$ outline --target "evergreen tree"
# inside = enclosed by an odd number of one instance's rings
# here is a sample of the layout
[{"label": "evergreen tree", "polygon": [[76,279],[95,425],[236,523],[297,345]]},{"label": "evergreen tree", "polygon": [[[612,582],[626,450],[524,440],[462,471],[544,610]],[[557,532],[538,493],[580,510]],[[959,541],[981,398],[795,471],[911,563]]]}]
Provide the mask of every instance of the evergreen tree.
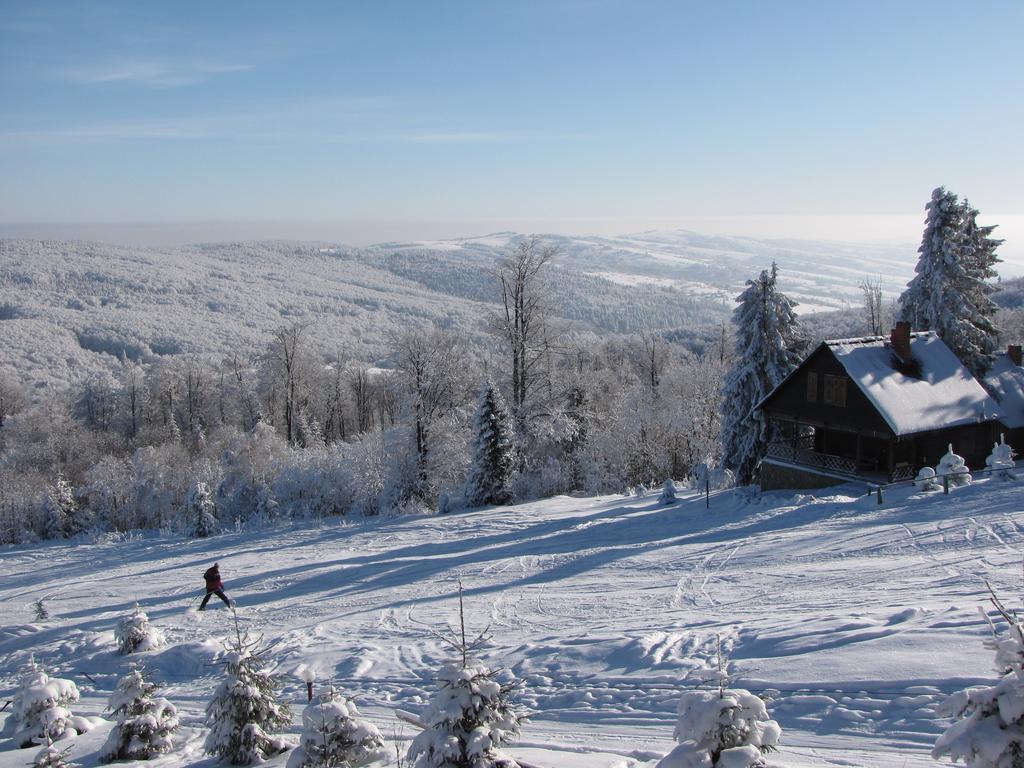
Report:
[{"label": "evergreen tree", "polygon": [[775,721],[769,718],[764,702],[760,698],[746,690],[724,688],[719,690],[697,690],[685,692],[680,699],[675,737],[680,744],[658,763],[657,768],[766,768],[765,753],[775,751],[782,730]]},{"label": "evergreen tree", "polygon": [[71,484],[59,473],[54,484],[49,490],[44,501],[45,513],[46,535],[50,538],[63,538],[73,535],[79,531],[80,527],[77,517],[78,507]]},{"label": "evergreen tree", "polygon": [[206,711],[210,731],[205,742],[205,752],[236,765],[249,765],[286,750],[289,745],[283,740],[268,734],[291,724],[291,715],[287,706],[276,701],[281,684],[280,679],[265,668],[265,662],[258,650],[259,640],[254,641],[241,633],[235,617],[236,642],[225,656],[226,678],[218,688]]},{"label": "evergreen tree", "polygon": [[118,645],[119,653],[123,655],[159,648],[164,642],[163,634],[156,628],[150,625],[147,614],[136,604],[132,614],[122,619],[115,631],[115,639]]},{"label": "evergreen tree", "polygon": [[937,760],[947,756],[954,762],[962,761],[972,768],[1013,768],[1024,764],[1024,710],[1020,704],[1024,699],[1024,624],[1016,614],[1007,611],[996,596],[992,594],[992,603],[1008,625],[1008,631],[1001,636],[989,619],[993,639],[989,646],[995,651],[995,665],[1001,679],[994,685],[971,687],[953,694],[942,706],[941,712],[954,718],[953,722],[937,740],[931,755]]},{"label": "evergreen tree", "polygon": [[473,459],[466,486],[466,503],[471,506],[480,506],[494,504],[506,504],[512,501],[510,482],[515,460],[511,419],[500,393],[493,384],[489,383],[483,389],[479,406],[474,421]]},{"label": "evergreen tree", "polygon": [[437,635],[454,649],[458,658],[444,665],[438,676],[439,687],[424,717],[425,729],[413,740],[408,753],[412,768],[520,768],[515,760],[500,753],[498,749],[519,735],[521,723],[524,719],[510,700],[521,684],[517,679],[504,684],[498,680],[498,672],[471,657],[488,641],[486,631],[470,641],[466,640],[461,582],[459,588],[460,627],[449,635]]},{"label": "evergreen tree", "polygon": [[214,502],[208,485],[203,482],[197,482],[189,496],[188,505],[188,516],[191,536],[197,538],[205,538],[215,534],[219,531],[219,524],[216,515],[216,506]]},{"label": "evergreen tree", "polygon": [[933,191],[931,201],[926,205],[927,216],[915,275],[900,298],[901,316],[916,330],[934,330],[976,376],[982,376],[991,364],[998,341],[998,331],[992,323],[997,307],[990,297],[994,287],[987,281],[996,276],[995,265],[999,261],[995,252],[1001,241],[991,237],[994,226],[978,227],[976,220],[978,211],[942,186]]},{"label": "evergreen tree", "polygon": [[143,670],[139,667],[133,667],[132,671],[120,680],[117,689],[109,699],[108,706],[117,720],[117,724],[111,731],[101,753],[104,763],[119,760],[147,760],[157,755],[169,752],[173,748],[172,735],[178,730],[178,720],[175,707],[164,698],[152,696],[160,687],[145,679]]},{"label": "evergreen tree", "polygon": [[363,765],[383,756],[384,740],[379,730],[369,722],[361,718],[354,702],[338,694],[332,686],[328,691],[320,696],[319,701],[309,704],[302,713],[303,731],[300,744],[302,768],[349,768]]},{"label": "evergreen tree", "polygon": [[57,748],[50,737],[46,735],[45,740],[46,746],[37,754],[32,763],[28,764],[34,768],[79,768],[79,764],[69,761],[67,757],[72,747],[67,747],[62,750]]},{"label": "evergreen tree", "polygon": [[13,698],[10,716],[4,730],[10,732],[18,746],[24,748],[88,731],[91,725],[87,719],[73,716],[66,707],[80,698],[77,686],[70,680],[50,677],[42,666],[35,663],[31,658],[23,672],[19,687]]},{"label": "evergreen tree", "polygon": [[770,392],[797,366],[806,347],[806,341],[800,336],[792,301],[777,289],[777,268],[774,262],[770,270],[763,270],[758,280],[748,280],[746,289],[737,299],[739,305],[734,312],[736,361],[726,380],[722,394],[722,435],[724,464],[735,473],[737,483],[744,485],[753,482],[756,468],[774,434],[762,413],[753,409]]}]

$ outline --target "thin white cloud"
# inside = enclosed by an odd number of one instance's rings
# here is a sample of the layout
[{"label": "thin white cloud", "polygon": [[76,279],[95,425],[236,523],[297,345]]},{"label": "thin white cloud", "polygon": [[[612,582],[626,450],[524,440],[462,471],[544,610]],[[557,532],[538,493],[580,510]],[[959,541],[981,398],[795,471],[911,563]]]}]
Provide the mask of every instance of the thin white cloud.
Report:
[{"label": "thin white cloud", "polygon": [[63,77],[72,82],[87,85],[119,84],[132,84],[152,88],[175,88],[199,83],[218,75],[237,73],[254,69],[252,64],[203,60],[191,60],[173,61],[165,59],[125,59],[91,66],[76,67],[62,71]]}]

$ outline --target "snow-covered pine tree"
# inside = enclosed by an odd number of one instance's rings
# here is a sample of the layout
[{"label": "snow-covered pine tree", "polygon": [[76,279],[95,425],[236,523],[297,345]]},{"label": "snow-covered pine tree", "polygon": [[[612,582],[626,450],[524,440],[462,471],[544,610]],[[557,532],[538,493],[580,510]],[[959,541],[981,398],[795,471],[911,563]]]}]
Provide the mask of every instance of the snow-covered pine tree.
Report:
[{"label": "snow-covered pine tree", "polygon": [[674,481],[670,479],[666,479],[663,485],[662,491],[658,500],[659,504],[664,505],[668,505],[673,503],[677,500]]},{"label": "snow-covered pine tree", "polygon": [[1014,452],[1011,446],[1005,442],[1005,437],[1001,433],[999,442],[994,444],[991,454],[986,459],[986,467],[994,472],[992,476],[1007,480],[1015,480],[1016,476],[1013,471],[1015,469]]},{"label": "snow-covered pine tree", "polygon": [[32,763],[28,764],[34,768],[79,768],[79,764],[69,761],[68,757],[71,747],[65,747],[62,751],[54,744],[52,739],[47,736],[45,738],[45,746],[35,757]]},{"label": "snow-covered pine tree", "polygon": [[520,768],[515,760],[500,753],[499,748],[518,736],[524,717],[513,704],[512,697],[521,685],[521,681],[499,682],[499,673],[471,656],[488,641],[486,630],[471,641],[466,640],[462,587],[459,583],[460,624],[458,630],[450,629],[450,635],[438,634],[456,652],[457,658],[445,664],[438,674],[439,688],[423,718],[425,729],[415,737],[408,751],[411,768]]},{"label": "snow-covered pine tree", "polygon": [[777,723],[769,717],[764,703],[759,697],[743,689],[724,689],[720,690],[696,690],[684,692],[678,706],[678,720],[674,735],[679,744],[657,764],[656,768],[765,768],[765,754],[776,749],[781,730]]},{"label": "snow-covered pine tree", "polygon": [[308,705],[302,712],[303,731],[299,749],[294,757],[294,764],[303,768],[356,768],[385,756],[384,738],[374,725],[361,718],[355,704],[330,687],[317,701]]},{"label": "snow-covered pine tree", "polygon": [[118,645],[119,653],[123,655],[160,648],[164,642],[164,636],[160,630],[150,625],[147,615],[137,603],[132,613],[120,621],[115,631],[115,639]]},{"label": "snow-covered pine tree", "polygon": [[10,734],[19,747],[26,748],[51,740],[57,740],[90,730],[91,724],[87,719],[74,716],[67,708],[69,704],[78,701],[79,693],[76,685],[70,680],[50,677],[43,667],[31,658],[23,672],[19,687],[13,699],[10,717],[5,725],[5,732]]},{"label": "snow-covered pine tree", "polygon": [[993,592],[991,601],[1008,625],[1008,631],[1001,636],[983,611],[993,633],[993,640],[989,645],[995,652],[995,666],[1001,678],[995,685],[968,688],[955,693],[944,702],[940,711],[955,720],[937,740],[931,755],[937,760],[947,756],[954,762],[961,760],[971,768],[1012,768],[1024,764],[1024,642],[1024,624],[1017,615],[1006,610]]},{"label": "snow-covered pine tree", "polygon": [[214,502],[208,485],[201,481],[196,483],[191,492],[187,504],[187,512],[190,535],[195,538],[205,538],[215,534],[219,531],[219,525],[216,515],[216,506]]},{"label": "snow-covered pine tree", "polygon": [[268,734],[291,724],[291,714],[286,704],[279,703],[277,697],[282,682],[268,669],[259,649],[260,639],[252,640],[240,631],[236,616],[235,621],[236,640],[224,657],[226,678],[218,688],[206,709],[207,721],[210,727],[205,743],[205,752],[234,765],[248,765],[284,751],[290,747],[289,743]]},{"label": "snow-covered pine tree", "polygon": [[79,527],[76,515],[78,508],[73,489],[63,475],[58,474],[53,486],[49,489],[44,500],[44,507],[46,534],[48,538],[62,538],[70,536],[78,532]]},{"label": "snow-covered pine tree", "polygon": [[797,366],[807,344],[799,333],[797,319],[793,309],[795,303],[777,289],[777,266],[773,263],[771,269],[763,271],[757,280],[747,280],[747,287],[737,299],[739,306],[734,310],[736,363],[728,375],[723,389],[722,420],[723,464],[735,473],[737,484],[746,485],[753,481],[756,468],[774,435],[762,414],[752,409]]},{"label": "snow-covered pine tree", "polygon": [[473,457],[466,488],[466,503],[471,506],[478,506],[509,503],[512,499],[510,482],[515,462],[514,445],[511,419],[500,392],[494,384],[488,383],[483,388],[474,421]]},{"label": "snow-covered pine tree", "polygon": [[901,316],[916,330],[934,330],[970,370],[977,376],[982,376],[991,364],[999,336],[992,320],[997,308],[990,296],[993,289],[988,281],[996,276],[995,265],[999,261],[995,252],[1001,241],[990,237],[994,227],[979,227],[976,222],[978,211],[943,187],[935,188],[926,207],[927,214],[916,273],[899,300]]},{"label": "snow-covered pine tree", "polygon": [[176,708],[164,698],[152,696],[160,686],[147,680],[141,667],[133,666],[131,672],[120,680],[117,689],[110,697],[108,707],[118,720],[101,751],[101,760],[108,763],[117,760],[147,760],[157,755],[169,752],[173,748],[172,735],[179,729]]}]

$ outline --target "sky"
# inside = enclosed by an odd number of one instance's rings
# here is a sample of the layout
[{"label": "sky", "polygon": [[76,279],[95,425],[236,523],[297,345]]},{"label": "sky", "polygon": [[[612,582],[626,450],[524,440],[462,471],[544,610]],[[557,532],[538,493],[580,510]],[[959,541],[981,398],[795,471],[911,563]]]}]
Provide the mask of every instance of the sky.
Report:
[{"label": "sky", "polygon": [[682,2],[587,0],[424,2],[2,2],[0,24],[0,232],[60,235],[99,233],[106,239],[231,239],[272,236],[363,241],[479,234],[500,229],[602,235],[678,226],[719,233],[854,240],[919,240],[925,202],[939,184],[967,197],[1008,241],[1003,250],[1024,263],[1024,88],[1024,3],[1014,2]]}]

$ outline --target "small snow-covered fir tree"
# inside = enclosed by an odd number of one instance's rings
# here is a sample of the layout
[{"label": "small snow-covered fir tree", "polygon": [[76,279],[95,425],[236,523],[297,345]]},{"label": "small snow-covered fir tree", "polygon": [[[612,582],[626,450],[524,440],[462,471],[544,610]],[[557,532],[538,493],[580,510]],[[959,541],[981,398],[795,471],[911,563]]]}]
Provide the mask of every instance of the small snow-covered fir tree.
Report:
[{"label": "small snow-covered fir tree", "polygon": [[757,465],[766,452],[768,443],[773,439],[772,430],[762,414],[753,408],[796,367],[806,346],[806,341],[800,336],[793,302],[777,289],[777,268],[773,262],[771,269],[763,271],[757,280],[747,280],[747,287],[737,299],[739,306],[734,310],[736,363],[728,375],[722,393],[722,424],[723,464],[735,473],[737,484],[746,485],[753,481]]},{"label": "small snow-covered fir tree", "polygon": [[215,534],[219,531],[219,525],[216,515],[216,506],[214,502],[208,485],[203,482],[197,482],[190,493],[187,506],[187,514],[190,527],[190,536],[197,538],[205,538]]},{"label": "small snow-covered fir tree", "polygon": [[5,731],[10,733],[19,747],[26,748],[51,740],[58,740],[85,732],[91,728],[91,724],[87,719],[72,715],[67,706],[79,699],[78,687],[70,680],[50,677],[42,666],[31,659],[23,672],[19,687],[13,699],[10,717],[5,725]]},{"label": "small snow-covered fir tree", "polygon": [[73,489],[70,484],[62,475],[58,474],[53,486],[49,489],[44,500],[44,506],[46,534],[49,538],[63,538],[73,535],[79,531],[79,522],[76,517],[78,508]]},{"label": "small snow-covered fir tree", "polygon": [[117,689],[109,699],[108,706],[117,721],[101,751],[101,758],[105,763],[117,760],[147,760],[157,755],[169,752],[173,748],[172,735],[179,729],[176,708],[163,697],[153,697],[159,686],[147,680],[141,667],[135,666],[130,673],[120,680]]},{"label": "small snow-covered fir tree", "polygon": [[118,645],[119,653],[123,655],[150,650],[161,647],[164,643],[163,633],[158,629],[150,625],[147,614],[136,604],[132,613],[120,621],[115,631],[115,639]]},{"label": "small snow-covered fir tree", "polygon": [[354,768],[385,757],[384,737],[374,725],[361,718],[354,702],[337,693],[332,686],[314,702],[308,705],[302,712],[303,731],[299,748],[290,763],[303,768]]},{"label": "small snow-covered fir tree", "polygon": [[1017,478],[1013,471],[1015,467],[1014,454],[1011,446],[1005,442],[1005,437],[1001,433],[999,442],[994,444],[991,454],[986,459],[986,467],[993,471],[993,476],[1003,479],[1012,480]]},{"label": "small snow-covered fir tree", "polygon": [[948,757],[955,762],[962,760],[970,768],[1013,768],[1024,764],[1024,625],[1016,614],[1008,612],[993,592],[990,599],[1008,626],[1007,633],[1000,634],[984,612],[993,634],[989,647],[995,651],[995,665],[1001,678],[995,685],[968,688],[955,693],[944,702],[940,711],[955,720],[937,740],[931,755],[936,759]]},{"label": "small snow-covered fir tree", "polygon": [[249,765],[286,750],[291,746],[286,742],[269,734],[291,724],[291,715],[287,705],[276,700],[282,683],[268,668],[258,648],[260,640],[250,640],[247,634],[241,633],[235,616],[236,641],[224,656],[226,676],[205,711],[210,729],[205,742],[205,752],[234,765]]},{"label": "small snow-covered fir tree", "polygon": [[969,485],[972,481],[972,477],[968,470],[964,458],[954,453],[952,444],[949,444],[947,453],[941,457],[940,461],[935,470],[936,477],[941,480],[942,476],[948,476],[950,485],[959,486]]},{"label": "small snow-covered fir tree", "polygon": [[657,764],[656,768],[766,768],[765,755],[776,750],[781,733],[779,725],[770,718],[763,700],[747,690],[729,688],[728,660],[724,655],[719,640],[717,657],[718,665],[711,678],[717,680],[717,689],[684,691],[678,706],[678,718],[673,737],[680,743]]},{"label": "small snow-covered fir tree", "polygon": [[438,675],[439,688],[423,718],[425,729],[415,737],[408,751],[411,768],[520,768],[515,760],[502,754],[499,749],[519,735],[521,724],[525,718],[513,704],[512,697],[522,683],[518,680],[499,682],[499,673],[471,656],[488,641],[486,630],[469,642],[466,638],[461,582],[459,588],[460,627],[449,635],[437,635],[455,650],[457,658],[444,665]]},{"label": "small snow-covered fir tree", "polygon": [[995,265],[999,261],[995,252],[1001,241],[990,237],[994,227],[979,227],[976,222],[978,211],[943,187],[935,188],[926,207],[927,215],[915,276],[899,299],[901,316],[916,330],[934,330],[975,376],[982,376],[991,364],[998,340],[998,331],[992,322],[997,308],[990,296],[994,289],[988,281],[996,276]]},{"label": "small snow-covered fir tree", "polygon": [[668,505],[673,503],[677,500],[674,481],[668,478],[664,483],[661,493],[658,500],[659,504],[664,505]]},{"label": "small snow-covered fir tree", "polygon": [[68,757],[71,747],[66,747],[60,750],[47,735],[45,739],[46,746],[36,755],[32,763],[28,764],[34,768],[79,768],[79,764],[69,761]]},{"label": "small snow-covered fir tree", "polygon": [[512,499],[510,483],[515,463],[514,445],[511,418],[498,389],[489,382],[481,392],[480,403],[474,419],[472,461],[467,481],[465,496],[467,505],[474,506],[509,503]]},{"label": "small snow-covered fir tree", "polygon": [[686,691],[683,695],[678,706],[678,720],[674,735],[679,744],[657,764],[657,768],[765,768],[765,754],[775,750],[782,730],[769,716],[763,700],[746,690],[740,689]]}]

